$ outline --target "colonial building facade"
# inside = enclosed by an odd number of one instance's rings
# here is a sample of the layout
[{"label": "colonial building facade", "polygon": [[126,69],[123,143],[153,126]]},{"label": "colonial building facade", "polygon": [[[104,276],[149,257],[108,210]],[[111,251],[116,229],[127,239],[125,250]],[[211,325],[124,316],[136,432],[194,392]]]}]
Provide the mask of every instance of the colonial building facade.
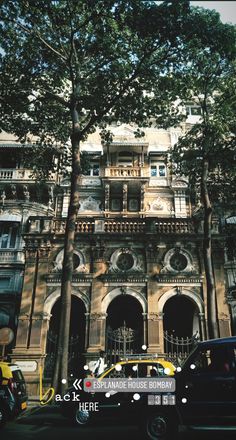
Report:
[{"label": "colonial building facade", "polygon": [[[102,147],[98,133],[92,134],[82,146],[91,156],[91,168],[89,174],[80,178],[80,204],[76,226],[69,363],[71,374],[79,375],[83,365],[97,358],[99,350],[105,350],[108,361],[113,362],[121,357],[137,353],[169,353],[177,350],[186,351],[193,341],[193,336],[207,339],[207,315],[206,290],[202,249],[202,221],[195,215],[189,199],[187,180],[172,175],[169,166],[169,150],[184,128],[165,130],[147,128],[143,138],[135,138],[135,127],[120,125],[112,127],[114,136],[111,145]],[[1,144],[0,182],[1,195],[0,288],[1,326],[10,326],[15,330],[16,336],[11,358],[22,366],[32,396],[38,394],[39,366],[43,367],[45,379],[51,377],[55,357],[59,317],[61,275],[65,226],[69,197],[69,180],[56,176],[38,191],[29,170],[21,169],[20,164],[13,161],[15,148],[21,148],[14,138],[4,134]],[[217,305],[220,336],[229,336],[235,327],[226,294],[227,290],[225,271],[225,241],[220,228],[220,221],[216,218],[213,223],[213,253],[214,273],[217,289]]]}]

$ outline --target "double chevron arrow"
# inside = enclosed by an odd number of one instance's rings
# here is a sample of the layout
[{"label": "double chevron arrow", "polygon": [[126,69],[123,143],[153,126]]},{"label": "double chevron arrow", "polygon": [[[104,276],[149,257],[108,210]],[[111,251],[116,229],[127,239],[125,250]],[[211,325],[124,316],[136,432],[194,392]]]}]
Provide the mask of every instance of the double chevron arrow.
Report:
[{"label": "double chevron arrow", "polygon": [[82,383],[82,379],[76,379],[73,384],[74,388],[77,390],[82,390],[81,386],[80,385],[81,381]]}]

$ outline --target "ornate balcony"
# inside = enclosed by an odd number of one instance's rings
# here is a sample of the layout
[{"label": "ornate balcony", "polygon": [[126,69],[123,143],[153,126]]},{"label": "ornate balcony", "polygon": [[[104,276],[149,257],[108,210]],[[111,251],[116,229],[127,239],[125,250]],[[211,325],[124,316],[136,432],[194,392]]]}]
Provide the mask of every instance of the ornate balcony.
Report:
[{"label": "ornate balcony", "polygon": [[32,180],[32,177],[30,177],[32,173],[32,171],[31,170],[21,169],[0,169],[0,180]]},{"label": "ornate balcony", "polygon": [[24,251],[5,249],[1,249],[0,252],[0,264],[19,263],[24,263]]},{"label": "ornate balcony", "polygon": [[[144,234],[142,233],[153,234],[167,235],[174,234],[194,234],[195,232],[194,226],[191,219],[161,218],[148,218],[142,219],[138,218],[126,219],[122,218],[114,219],[103,219],[105,218],[87,220],[87,218],[80,218],[76,222],[76,233],[81,234],[105,233],[106,234]],[[35,216],[30,218],[28,232],[31,234],[65,234],[65,220],[59,218],[39,217]]]},{"label": "ornate balcony", "polygon": [[143,177],[143,168],[139,167],[123,167],[112,166],[105,168],[105,177],[110,177],[114,178],[119,177],[117,178],[123,177],[133,178],[136,177]]}]

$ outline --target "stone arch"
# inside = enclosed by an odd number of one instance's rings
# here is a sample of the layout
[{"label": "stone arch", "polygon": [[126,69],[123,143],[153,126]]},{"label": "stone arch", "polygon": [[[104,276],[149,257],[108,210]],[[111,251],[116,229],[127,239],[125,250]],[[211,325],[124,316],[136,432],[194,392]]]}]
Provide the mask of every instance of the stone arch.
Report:
[{"label": "stone arch", "polygon": [[109,292],[103,299],[102,302],[102,313],[106,313],[108,308],[108,307],[112,301],[114,299],[118,296],[123,294],[132,296],[133,297],[138,300],[138,301],[141,305],[144,314],[145,313],[147,312],[147,302],[145,297],[140,293],[129,287],[118,287]]},{"label": "stone arch", "polygon": [[[49,294],[44,303],[44,313],[50,316],[52,308],[60,296],[60,289],[58,286],[58,288],[53,291],[53,292]],[[76,292],[74,291],[73,290],[72,295],[77,297],[77,298],[81,299],[85,307],[87,314],[89,311],[90,302],[89,299],[84,293],[80,292]]]},{"label": "stone arch", "polygon": [[[204,305],[203,301],[200,296],[191,290],[184,288],[182,288],[182,290],[181,295],[185,296],[191,300],[197,307],[199,314],[203,314],[204,312]],[[172,297],[178,294],[178,288],[176,287],[169,290],[163,294],[160,298],[158,302],[158,311],[159,313],[163,313],[163,309],[166,302]]]}]

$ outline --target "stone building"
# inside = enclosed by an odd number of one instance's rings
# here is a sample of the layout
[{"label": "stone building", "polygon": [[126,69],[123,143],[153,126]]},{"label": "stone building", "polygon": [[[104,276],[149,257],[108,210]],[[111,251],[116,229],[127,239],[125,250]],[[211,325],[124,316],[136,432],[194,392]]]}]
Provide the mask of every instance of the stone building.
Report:
[{"label": "stone building", "polygon": [[[81,177],[80,190],[80,204],[76,227],[70,345],[70,373],[78,375],[82,368],[82,364],[96,359],[100,349],[105,350],[108,361],[113,362],[120,357],[142,352],[155,353],[169,353],[180,349],[185,352],[192,344],[194,334],[203,339],[207,338],[206,290],[202,252],[202,222],[195,219],[189,197],[187,180],[171,176],[169,166],[169,149],[177,140],[182,129],[164,130],[147,127],[144,138],[135,138],[135,127],[120,125],[112,127],[114,136],[112,144],[106,147],[102,146],[98,133],[91,134],[83,147],[91,156],[91,168],[89,174]],[[1,324],[10,325],[10,320],[19,317],[15,346],[10,357],[22,366],[32,395],[38,394],[39,366],[44,367],[44,377],[50,379],[54,362],[59,320],[59,303],[64,233],[69,197],[69,181],[56,176],[38,194],[29,170],[21,169],[20,164],[4,162],[5,153],[11,151],[14,161],[14,149],[21,148],[13,138],[7,136],[1,143],[0,183],[1,197],[1,215],[0,278]],[[231,335],[230,309],[225,297],[224,242],[218,221],[216,218],[213,225],[213,250],[214,272],[217,288],[217,304],[220,336]]]}]

